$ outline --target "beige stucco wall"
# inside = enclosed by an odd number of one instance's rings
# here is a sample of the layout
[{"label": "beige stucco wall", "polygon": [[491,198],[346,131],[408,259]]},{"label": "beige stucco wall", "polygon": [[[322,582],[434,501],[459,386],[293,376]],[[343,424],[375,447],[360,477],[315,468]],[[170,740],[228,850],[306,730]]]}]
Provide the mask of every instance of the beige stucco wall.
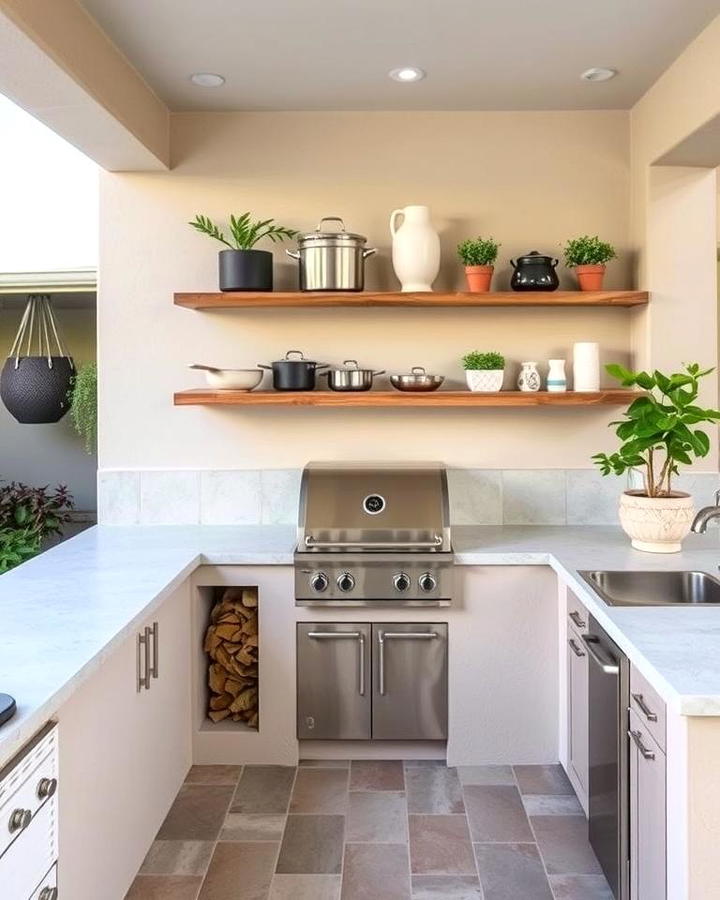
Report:
[{"label": "beige stucco wall", "polygon": [[[186,226],[197,211],[219,218],[247,209],[306,231],[323,215],[339,214],[381,252],[367,263],[368,288],[391,289],[396,286],[390,263],[389,212],[409,203],[429,203],[442,236],[443,266],[437,288],[461,288],[464,276],[453,254],[458,239],[482,232],[503,241],[496,288],[507,287],[510,257],[533,248],[559,255],[561,241],[580,232],[599,233],[617,245],[621,259],[609,269],[608,286],[627,287],[631,265],[628,241],[628,115],[621,112],[487,113],[313,113],[183,114],[173,117],[173,170],[166,174],[103,174],[101,188],[101,271],[99,335],[101,370],[101,467],[295,467],[314,457],[439,457],[451,463],[495,467],[588,466],[590,454],[613,443],[606,426],[615,409],[549,411],[467,410],[396,411],[173,409],[172,391],[204,383],[184,367],[194,361],[242,368],[281,357],[291,347],[313,358],[335,363],[351,357],[368,366],[396,370],[419,364],[461,382],[460,356],[469,349],[499,349],[513,362],[569,355],[574,340],[599,340],[605,359],[627,359],[631,313],[623,310],[275,310],[204,314],[172,307],[173,291],[217,288],[216,244]],[[296,265],[277,250],[276,289],[296,286]]]}]

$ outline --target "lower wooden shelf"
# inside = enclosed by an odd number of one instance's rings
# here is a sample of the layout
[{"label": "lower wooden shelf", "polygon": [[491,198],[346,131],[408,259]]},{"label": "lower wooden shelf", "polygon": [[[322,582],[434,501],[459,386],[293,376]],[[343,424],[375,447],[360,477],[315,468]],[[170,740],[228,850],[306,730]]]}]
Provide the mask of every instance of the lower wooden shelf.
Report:
[{"label": "lower wooden shelf", "polygon": [[395,391],[338,392],[317,390],[305,392],[259,391],[247,392],[226,390],[193,389],[174,393],[175,406],[198,405],[222,405],[256,407],[291,407],[295,406],[334,407],[508,407],[577,407],[599,405],[624,405],[631,402],[637,392],[620,389],[608,389],[595,392],[536,392],[504,391],[493,393],[484,393],[467,391],[440,391],[424,393],[415,393]]}]

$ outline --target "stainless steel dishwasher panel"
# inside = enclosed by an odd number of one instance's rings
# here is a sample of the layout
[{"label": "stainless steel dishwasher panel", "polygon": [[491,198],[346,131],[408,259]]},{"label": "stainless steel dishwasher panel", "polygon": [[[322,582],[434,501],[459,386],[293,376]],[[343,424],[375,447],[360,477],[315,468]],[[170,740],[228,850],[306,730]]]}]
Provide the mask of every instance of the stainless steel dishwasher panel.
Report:
[{"label": "stainless steel dishwasher panel", "polygon": [[627,658],[591,615],[588,631],[582,638],[589,655],[588,692],[589,720],[589,840],[604,872],[616,900],[629,900],[629,817],[627,715],[629,696],[629,664]]},{"label": "stainless steel dishwasher panel", "polygon": [[447,672],[448,652],[448,623],[389,623],[372,625],[373,667],[372,732],[373,739],[414,740],[441,740],[447,738],[448,682]]},{"label": "stainless steel dishwasher panel", "polygon": [[297,734],[299,739],[369,739],[371,735],[370,625],[366,623],[304,623],[297,623]]}]

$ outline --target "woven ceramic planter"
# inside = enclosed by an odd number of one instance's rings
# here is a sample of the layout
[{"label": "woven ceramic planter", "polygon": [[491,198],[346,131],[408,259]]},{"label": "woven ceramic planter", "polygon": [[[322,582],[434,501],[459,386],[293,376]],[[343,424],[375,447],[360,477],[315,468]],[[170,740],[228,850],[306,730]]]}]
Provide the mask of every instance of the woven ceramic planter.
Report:
[{"label": "woven ceramic planter", "polygon": [[504,370],[466,370],[466,380],[469,390],[476,392],[497,392],[501,390],[503,384]]},{"label": "woven ceramic planter", "polygon": [[679,552],[684,538],[689,534],[694,516],[694,506],[692,497],[686,493],[674,492],[668,496],[652,498],[647,496],[641,491],[631,491],[623,492],[620,499],[620,519],[622,527],[631,539],[632,546],[636,549],[648,552],[661,553]]}]

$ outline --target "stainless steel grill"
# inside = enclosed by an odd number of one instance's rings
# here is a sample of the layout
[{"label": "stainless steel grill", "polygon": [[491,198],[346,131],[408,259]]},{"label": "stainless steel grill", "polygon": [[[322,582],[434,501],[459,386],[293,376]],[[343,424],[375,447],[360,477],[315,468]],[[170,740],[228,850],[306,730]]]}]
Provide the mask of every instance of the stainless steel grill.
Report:
[{"label": "stainless steel grill", "polygon": [[303,471],[298,524],[298,543],[295,555],[296,605],[381,606],[447,606],[451,602],[453,557],[449,520],[447,478],[445,467],[439,463],[328,463],[312,462]]}]

